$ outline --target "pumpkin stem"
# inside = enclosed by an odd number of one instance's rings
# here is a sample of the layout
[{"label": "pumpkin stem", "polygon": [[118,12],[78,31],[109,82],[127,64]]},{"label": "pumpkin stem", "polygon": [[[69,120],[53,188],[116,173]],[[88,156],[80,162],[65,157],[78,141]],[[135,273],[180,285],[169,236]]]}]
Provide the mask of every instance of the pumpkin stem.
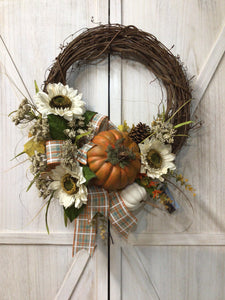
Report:
[{"label": "pumpkin stem", "polygon": [[128,152],[124,151],[122,151],[118,154],[118,158],[120,161],[124,161],[129,160],[130,157]]},{"label": "pumpkin stem", "polygon": [[113,165],[115,165],[119,164],[121,168],[125,168],[123,167],[128,166],[130,161],[136,159],[136,156],[131,149],[128,148],[123,145],[124,139],[125,138],[120,138],[122,139],[117,140],[114,147],[110,145],[108,147],[106,151],[108,155],[106,161],[110,162]]}]

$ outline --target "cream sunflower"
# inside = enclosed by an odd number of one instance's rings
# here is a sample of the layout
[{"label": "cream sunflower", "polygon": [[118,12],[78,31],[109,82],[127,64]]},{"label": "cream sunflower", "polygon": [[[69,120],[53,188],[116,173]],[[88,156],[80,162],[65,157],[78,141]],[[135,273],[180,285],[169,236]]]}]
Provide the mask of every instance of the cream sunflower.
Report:
[{"label": "cream sunflower", "polygon": [[49,184],[49,189],[54,191],[54,197],[58,199],[60,204],[67,208],[74,204],[75,208],[80,208],[82,205],[87,203],[87,189],[84,183],[86,180],[83,175],[83,171],[82,167],[78,166],[72,170],[66,169],[61,166],[58,166],[50,172],[50,176],[54,181]]},{"label": "cream sunflower", "polygon": [[60,83],[47,84],[47,93],[41,91],[37,93],[34,97],[38,110],[42,115],[45,119],[49,114],[53,114],[58,115],[65,118],[66,120],[71,121],[75,118],[84,114],[85,110],[85,102],[81,100],[82,98],[82,94],[78,94],[78,91],[71,88],[67,85],[64,85]]},{"label": "cream sunflower", "polygon": [[139,144],[139,146],[141,154],[141,173],[145,173],[150,177],[154,179],[155,178],[160,179],[158,180],[164,181],[162,175],[167,174],[168,170],[168,169],[173,170],[177,168],[173,162],[175,158],[175,154],[171,153],[172,147],[171,149],[171,145],[166,145],[162,143],[158,140],[153,138],[154,139],[147,139],[142,143]]}]

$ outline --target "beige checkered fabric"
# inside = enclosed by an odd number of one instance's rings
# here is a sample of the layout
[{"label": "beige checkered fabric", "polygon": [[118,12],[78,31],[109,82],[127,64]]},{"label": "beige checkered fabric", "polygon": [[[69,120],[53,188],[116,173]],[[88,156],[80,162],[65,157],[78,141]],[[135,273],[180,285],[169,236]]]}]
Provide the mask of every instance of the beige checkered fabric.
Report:
[{"label": "beige checkered fabric", "polygon": [[[107,116],[100,114],[97,113],[92,119],[92,125],[94,129],[94,135],[97,135],[99,132],[104,131],[110,130],[112,129],[116,129],[117,127],[110,121],[109,120]],[[87,163],[87,153],[94,145],[94,143],[90,142],[86,144],[78,150],[78,156],[77,160],[82,164],[86,165]]]},{"label": "beige checkered fabric", "polygon": [[112,192],[108,193],[106,190],[101,187],[93,186],[88,187],[88,203],[79,216],[75,220],[74,236],[74,240],[73,253],[75,253],[82,249],[86,249],[90,255],[93,255],[95,247],[96,233],[97,229],[96,226],[96,222],[92,222],[93,218],[98,212],[102,214],[109,219],[112,225],[124,238],[127,238],[129,232],[132,228],[136,226],[137,220],[127,209],[123,201],[118,192]]}]

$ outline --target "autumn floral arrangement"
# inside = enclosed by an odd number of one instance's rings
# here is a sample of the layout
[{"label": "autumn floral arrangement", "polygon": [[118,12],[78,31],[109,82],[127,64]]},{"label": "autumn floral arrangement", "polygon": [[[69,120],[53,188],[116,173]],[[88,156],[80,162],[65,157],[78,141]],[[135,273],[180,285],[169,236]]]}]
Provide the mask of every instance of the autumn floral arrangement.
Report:
[{"label": "autumn floral arrangement", "polygon": [[[96,230],[93,221],[96,215],[102,215],[109,220],[122,235],[126,237],[129,231],[137,222],[133,211],[139,209],[146,203],[172,213],[177,208],[168,189],[168,184],[173,184],[173,178],[188,190],[194,193],[193,189],[183,177],[175,171],[176,167],[175,162],[176,153],[182,146],[186,139],[190,125],[190,109],[191,93],[186,75],[178,58],[172,55],[170,51],[158,41],[155,37],[132,26],[112,25],[102,25],[88,30],[77,36],[71,43],[64,46],[55,63],[50,70],[48,77],[44,84],[44,89],[40,91],[35,81],[36,94],[30,99],[23,99],[18,109],[12,115],[12,120],[17,125],[26,123],[29,127],[29,140],[25,143],[23,151],[19,155],[27,154],[31,163],[30,170],[34,177],[27,190],[35,183],[41,197],[47,200],[46,205],[46,227],[49,232],[47,219],[48,211],[51,200],[57,198],[64,211],[65,225],[68,219],[75,222],[74,243],[75,252],[85,247],[92,254],[95,246],[93,234]],[[113,55],[119,55],[123,58],[134,59],[146,65],[157,77],[164,84],[167,91],[167,107],[162,106],[161,111],[149,125],[141,122],[130,126],[125,122],[117,128],[107,117],[87,109],[81,93],[66,84],[66,73],[73,63],[78,64],[96,62],[106,57],[109,53]],[[138,42],[143,44],[138,47]]]}]

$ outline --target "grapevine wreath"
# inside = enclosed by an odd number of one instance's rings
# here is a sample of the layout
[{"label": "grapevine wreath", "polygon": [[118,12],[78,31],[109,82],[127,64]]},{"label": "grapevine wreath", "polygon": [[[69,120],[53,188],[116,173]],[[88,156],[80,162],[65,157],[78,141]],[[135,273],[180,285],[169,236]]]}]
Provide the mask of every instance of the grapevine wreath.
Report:
[{"label": "grapevine wreath", "polygon": [[[178,57],[174,56],[169,50],[152,35],[133,26],[116,25],[103,25],[93,28],[87,29],[77,36],[69,43],[62,46],[61,52],[50,69],[41,92],[35,82],[36,93],[33,99],[23,99],[18,109],[13,115],[12,120],[17,124],[29,124],[29,139],[20,155],[26,153],[31,161],[30,170],[34,177],[27,190],[35,183],[42,198],[46,199],[46,227],[49,232],[47,220],[48,209],[52,199],[58,199],[64,210],[65,225],[68,219],[75,222],[73,251],[76,252],[85,247],[92,255],[95,245],[95,236],[97,227],[96,216],[109,221],[126,238],[128,233],[137,222],[134,212],[146,203],[156,207],[163,208],[171,213],[177,208],[167,186],[174,179],[190,191],[194,191],[181,174],[176,173],[175,155],[185,143],[191,123],[190,118],[190,110],[191,92],[186,74]],[[130,128],[125,121],[118,128],[105,116],[89,110],[82,99],[82,94],[67,85],[67,72],[73,68],[77,68],[84,64],[97,63],[110,55],[118,55],[123,59],[134,60],[144,65],[164,85],[166,92],[166,108],[162,107],[161,111],[150,124],[140,122]],[[100,235],[105,238],[104,225]]]}]

